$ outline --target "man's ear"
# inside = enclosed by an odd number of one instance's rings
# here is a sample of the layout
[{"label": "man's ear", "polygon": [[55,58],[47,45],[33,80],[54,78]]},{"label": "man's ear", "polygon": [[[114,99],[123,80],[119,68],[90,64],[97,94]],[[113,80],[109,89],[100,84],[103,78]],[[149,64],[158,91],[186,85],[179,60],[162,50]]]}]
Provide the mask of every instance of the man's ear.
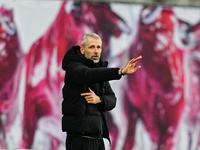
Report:
[{"label": "man's ear", "polygon": [[81,54],[85,55],[84,54],[84,50],[83,46],[80,46],[80,50]]}]

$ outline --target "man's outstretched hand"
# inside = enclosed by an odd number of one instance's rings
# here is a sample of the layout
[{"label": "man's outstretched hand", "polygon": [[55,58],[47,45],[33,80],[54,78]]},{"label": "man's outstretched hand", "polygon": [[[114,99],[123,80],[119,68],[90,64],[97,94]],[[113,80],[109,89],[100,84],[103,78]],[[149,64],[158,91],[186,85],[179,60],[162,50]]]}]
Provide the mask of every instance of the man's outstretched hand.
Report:
[{"label": "man's outstretched hand", "polygon": [[134,58],[130,60],[126,66],[126,67],[121,70],[120,71],[121,76],[122,75],[126,75],[131,74],[135,72],[142,67],[140,66],[136,66],[136,64],[138,61],[138,60],[142,59],[142,56],[140,56],[138,57],[134,59]]}]

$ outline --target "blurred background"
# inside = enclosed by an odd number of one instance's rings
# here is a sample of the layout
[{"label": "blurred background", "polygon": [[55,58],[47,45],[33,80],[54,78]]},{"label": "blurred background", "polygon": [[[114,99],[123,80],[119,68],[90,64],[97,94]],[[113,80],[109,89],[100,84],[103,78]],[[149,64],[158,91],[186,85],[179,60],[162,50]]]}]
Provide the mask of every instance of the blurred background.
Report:
[{"label": "blurred background", "polygon": [[0,0],[0,149],[10,149],[65,150],[65,142],[66,134],[61,132],[61,117],[62,89],[65,73],[61,68],[61,62],[64,55],[71,46],[80,45],[81,39],[87,32],[94,32],[100,35],[103,41],[103,59],[109,61],[109,67],[123,67],[132,58],[142,55],[143,59],[137,64],[143,67],[133,75],[125,76],[120,81],[110,81],[111,85],[117,96],[117,107],[108,113],[108,123],[112,144],[111,148],[106,140],[106,150],[200,150],[200,144],[200,0],[179,0],[175,1],[169,0],[98,0],[82,1],[74,0],[69,1],[55,0]]}]

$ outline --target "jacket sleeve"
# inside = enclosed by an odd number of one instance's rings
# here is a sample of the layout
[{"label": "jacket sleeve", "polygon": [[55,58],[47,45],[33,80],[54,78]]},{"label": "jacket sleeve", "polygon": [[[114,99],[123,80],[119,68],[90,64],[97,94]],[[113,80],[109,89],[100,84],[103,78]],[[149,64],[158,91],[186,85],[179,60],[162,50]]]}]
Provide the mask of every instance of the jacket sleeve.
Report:
[{"label": "jacket sleeve", "polygon": [[105,93],[101,96],[100,97],[100,98],[102,102],[99,104],[98,105],[99,109],[102,111],[108,111],[113,109],[114,107],[115,109],[116,103],[116,97],[109,83],[110,82],[105,82]]},{"label": "jacket sleeve", "polygon": [[66,75],[68,79],[68,81],[70,81],[77,84],[84,84],[89,85],[97,83],[102,82],[113,80],[117,80],[121,78],[121,77],[118,73],[119,68],[108,68],[104,67],[96,68],[90,68],[80,63],[71,63],[67,68]]}]

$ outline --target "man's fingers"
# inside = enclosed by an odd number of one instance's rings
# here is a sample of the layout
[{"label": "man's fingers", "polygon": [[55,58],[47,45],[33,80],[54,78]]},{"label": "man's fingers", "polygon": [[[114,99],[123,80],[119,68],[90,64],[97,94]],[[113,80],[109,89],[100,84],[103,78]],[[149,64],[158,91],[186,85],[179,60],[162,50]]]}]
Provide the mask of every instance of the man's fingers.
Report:
[{"label": "man's fingers", "polygon": [[94,92],[89,88],[88,87],[89,91],[90,92],[82,93],[81,96],[86,96],[90,95],[92,95],[90,94]]},{"label": "man's fingers", "polygon": [[136,58],[137,60],[142,59],[142,58],[141,54],[140,56]]},{"label": "man's fingers", "polygon": [[135,69],[135,71],[136,71],[141,68],[141,66],[137,66]]},{"label": "man's fingers", "polygon": [[134,59],[134,58],[130,60],[130,63],[135,63],[139,60],[142,59],[142,56],[140,56],[138,57]]},{"label": "man's fingers", "polygon": [[90,92],[94,92],[89,88],[88,88]]},{"label": "man's fingers", "polygon": [[81,96],[87,96],[91,95],[91,93],[82,93]]}]

